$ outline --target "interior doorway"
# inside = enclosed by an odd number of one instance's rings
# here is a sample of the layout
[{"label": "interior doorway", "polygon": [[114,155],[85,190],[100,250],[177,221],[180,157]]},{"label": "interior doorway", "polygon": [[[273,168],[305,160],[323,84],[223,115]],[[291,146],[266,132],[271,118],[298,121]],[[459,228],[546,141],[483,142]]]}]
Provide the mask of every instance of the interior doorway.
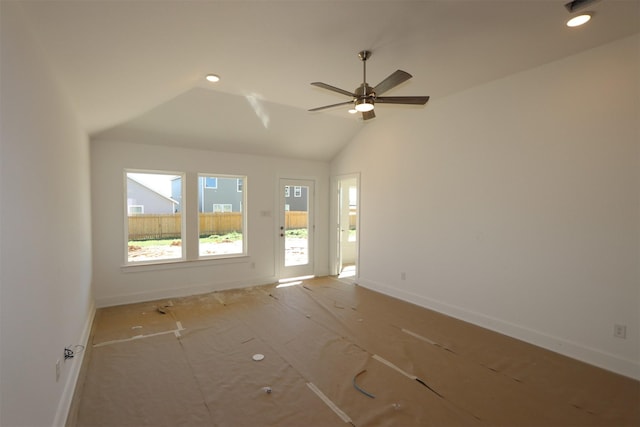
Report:
[{"label": "interior doorway", "polygon": [[340,278],[356,278],[358,274],[359,230],[359,176],[356,174],[341,176],[337,178],[337,222],[336,273]]}]

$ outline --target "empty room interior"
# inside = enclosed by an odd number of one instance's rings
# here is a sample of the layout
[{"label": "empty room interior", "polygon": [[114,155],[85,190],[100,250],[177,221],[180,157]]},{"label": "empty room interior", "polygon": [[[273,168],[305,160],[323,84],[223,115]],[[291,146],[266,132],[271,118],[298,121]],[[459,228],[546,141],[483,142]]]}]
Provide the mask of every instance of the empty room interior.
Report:
[{"label": "empty room interior", "polygon": [[[363,1],[298,0],[280,1],[65,1],[0,0],[0,426],[83,426],[640,426],[640,0]],[[582,25],[567,22],[583,16]]]}]

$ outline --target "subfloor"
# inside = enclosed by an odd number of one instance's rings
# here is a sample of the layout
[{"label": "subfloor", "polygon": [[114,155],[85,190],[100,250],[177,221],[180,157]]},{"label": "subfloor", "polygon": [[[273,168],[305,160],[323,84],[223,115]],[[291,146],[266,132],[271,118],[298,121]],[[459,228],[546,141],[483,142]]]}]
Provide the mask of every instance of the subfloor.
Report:
[{"label": "subfloor", "polygon": [[427,426],[640,426],[640,383],[493,332],[332,278],[318,278],[284,287],[269,286],[100,309],[96,315],[91,341],[68,425],[87,426]]}]

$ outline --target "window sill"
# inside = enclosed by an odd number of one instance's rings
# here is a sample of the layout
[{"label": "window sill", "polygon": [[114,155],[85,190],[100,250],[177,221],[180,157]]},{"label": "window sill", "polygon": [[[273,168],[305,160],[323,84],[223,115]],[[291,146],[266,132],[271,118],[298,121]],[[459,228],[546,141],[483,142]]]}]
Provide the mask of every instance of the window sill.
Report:
[{"label": "window sill", "polygon": [[142,262],[138,264],[128,264],[120,266],[123,273],[127,273],[164,270],[185,268],[206,267],[229,264],[248,263],[251,258],[247,255],[240,255],[221,258],[205,258],[193,260],[186,260],[182,259],[172,260],[164,260],[156,262]]}]

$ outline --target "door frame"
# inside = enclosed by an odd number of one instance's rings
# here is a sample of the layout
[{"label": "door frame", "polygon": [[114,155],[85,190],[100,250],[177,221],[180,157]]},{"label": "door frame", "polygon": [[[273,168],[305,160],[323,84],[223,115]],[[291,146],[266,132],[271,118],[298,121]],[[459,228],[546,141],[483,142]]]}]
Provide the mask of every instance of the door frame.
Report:
[{"label": "door frame", "polygon": [[353,279],[359,278],[360,233],[361,203],[360,172],[355,173],[344,174],[333,176],[331,179],[330,216],[331,214],[329,244],[330,268],[330,274],[335,275],[340,274],[341,243],[340,236],[341,232],[340,215],[340,196],[340,182],[355,180],[357,193],[356,204],[356,222],[355,263],[356,273]]},{"label": "door frame", "polygon": [[[304,276],[311,276],[315,275],[315,227],[316,220],[315,205],[317,180],[315,178],[303,177],[298,177],[292,178],[281,176],[277,180],[277,204],[276,251],[276,266],[277,276],[279,280]],[[308,264],[285,267],[285,239],[281,234],[284,229],[285,223],[284,189],[286,185],[297,185],[304,186],[309,186],[310,190],[307,195],[308,201],[308,240],[307,244],[308,258]]]}]

